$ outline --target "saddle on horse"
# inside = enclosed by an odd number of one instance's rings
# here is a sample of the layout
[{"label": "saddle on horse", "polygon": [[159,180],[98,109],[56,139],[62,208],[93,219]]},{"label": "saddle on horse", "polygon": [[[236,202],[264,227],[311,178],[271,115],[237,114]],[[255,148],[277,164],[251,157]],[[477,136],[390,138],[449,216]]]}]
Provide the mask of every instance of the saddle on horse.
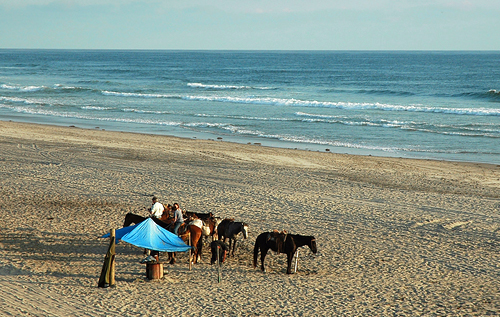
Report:
[{"label": "saddle on horse", "polygon": [[267,238],[267,243],[272,242],[270,243],[275,245],[275,251],[279,254],[284,252],[284,246],[286,239],[287,234],[286,230],[284,230],[280,232],[276,229],[272,231],[274,232],[269,232]]}]

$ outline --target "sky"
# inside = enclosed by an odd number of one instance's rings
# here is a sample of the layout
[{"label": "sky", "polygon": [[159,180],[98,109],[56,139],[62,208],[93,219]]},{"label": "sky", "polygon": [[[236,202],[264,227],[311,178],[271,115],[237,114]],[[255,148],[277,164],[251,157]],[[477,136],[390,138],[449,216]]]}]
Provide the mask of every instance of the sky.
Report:
[{"label": "sky", "polygon": [[500,0],[265,0],[0,0],[0,48],[57,49],[170,49],[193,50],[500,50]]}]

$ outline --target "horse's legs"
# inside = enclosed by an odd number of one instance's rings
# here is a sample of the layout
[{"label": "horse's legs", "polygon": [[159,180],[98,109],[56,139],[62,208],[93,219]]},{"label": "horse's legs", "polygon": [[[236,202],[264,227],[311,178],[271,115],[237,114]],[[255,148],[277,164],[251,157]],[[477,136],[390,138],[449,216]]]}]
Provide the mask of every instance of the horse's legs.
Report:
[{"label": "horse's legs", "polygon": [[237,242],[237,239],[235,239],[233,240],[234,246],[233,244],[233,249],[232,254],[233,252],[233,258],[235,253],[235,252],[238,240]]},{"label": "horse's legs", "polygon": [[196,264],[197,262],[197,258],[198,254],[196,246],[195,247],[194,245],[193,250],[191,257],[191,263]]},{"label": "horse's legs", "polygon": [[197,252],[198,253],[197,256],[197,261],[200,261],[201,259],[203,244],[203,236],[200,235],[200,237],[198,241]]},{"label": "horse's legs", "polygon": [[265,268],[264,263],[265,258],[269,249],[267,248],[265,248],[261,247],[261,270],[262,272],[266,272]]},{"label": "horse's legs", "polygon": [[171,265],[175,264],[175,252],[168,252],[168,260],[169,264],[173,264]]},{"label": "horse's legs", "polygon": [[230,238],[229,241],[229,248],[228,257],[230,254],[233,258],[234,256],[237,243],[237,239]]},{"label": "horse's legs", "polygon": [[[231,255],[232,245],[232,239],[229,239],[228,246],[228,257],[232,256]],[[226,239],[225,237],[223,241],[225,244]]]},{"label": "horse's legs", "polygon": [[236,245],[236,240],[232,239],[229,239],[229,249],[232,257],[234,257],[234,253]]},{"label": "horse's legs", "polygon": [[194,251],[192,255],[192,263],[195,264],[197,263],[198,259],[199,259],[201,254],[200,255],[201,248],[200,243],[199,243],[201,239],[196,240],[196,238],[195,236],[193,240],[192,238],[192,244],[194,248]]},{"label": "horse's legs", "polygon": [[292,274],[291,268],[292,262],[294,255],[295,252],[288,252],[287,255],[287,272],[285,273],[290,274]]}]

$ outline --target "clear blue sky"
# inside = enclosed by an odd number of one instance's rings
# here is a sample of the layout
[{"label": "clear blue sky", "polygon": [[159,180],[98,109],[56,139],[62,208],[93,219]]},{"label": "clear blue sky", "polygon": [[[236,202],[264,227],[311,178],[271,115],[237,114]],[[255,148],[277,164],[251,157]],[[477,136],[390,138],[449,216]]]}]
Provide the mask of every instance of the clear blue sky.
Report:
[{"label": "clear blue sky", "polygon": [[260,50],[500,50],[500,0],[278,0],[53,0],[0,0],[0,48],[54,48],[77,49],[211,49]]}]

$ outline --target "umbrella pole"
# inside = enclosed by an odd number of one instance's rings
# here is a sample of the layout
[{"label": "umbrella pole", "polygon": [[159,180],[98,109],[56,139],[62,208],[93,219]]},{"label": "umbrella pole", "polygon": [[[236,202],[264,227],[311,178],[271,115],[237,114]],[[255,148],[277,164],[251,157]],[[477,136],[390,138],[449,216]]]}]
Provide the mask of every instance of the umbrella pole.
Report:
[{"label": "umbrella pole", "polygon": [[[116,286],[115,279],[115,254],[112,255],[110,270],[110,286],[112,287]],[[116,238],[115,229],[111,229],[110,234],[110,240],[114,242],[115,242],[115,236]]]},{"label": "umbrella pole", "polygon": [[220,265],[221,265],[220,261],[220,257],[219,252],[220,246],[217,246],[217,262],[218,278],[218,283],[222,282],[221,281],[221,270]]}]

